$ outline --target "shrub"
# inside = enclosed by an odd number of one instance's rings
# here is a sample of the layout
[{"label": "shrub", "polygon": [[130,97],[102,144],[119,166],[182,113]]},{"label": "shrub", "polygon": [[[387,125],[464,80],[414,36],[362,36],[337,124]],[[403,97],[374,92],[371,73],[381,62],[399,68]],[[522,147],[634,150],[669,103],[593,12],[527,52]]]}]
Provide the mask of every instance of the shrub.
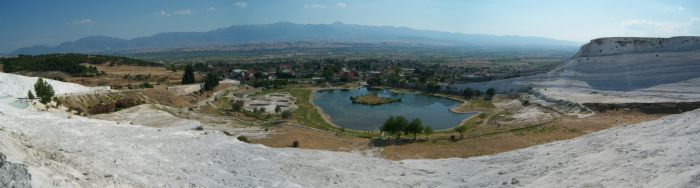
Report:
[{"label": "shrub", "polygon": [[276,114],[277,113],[280,113],[281,111],[281,107],[278,105],[277,105],[274,110]]},{"label": "shrub", "polygon": [[151,83],[145,82],[142,84],[143,89],[144,88],[153,88],[153,85],[149,84]]},{"label": "shrub", "polygon": [[250,142],[246,136],[238,136],[237,138],[238,140],[246,143],[250,143]]},{"label": "shrub", "polygon": [[219,85],[219,78],[217,74],[215,73],[208,73],[204,84],[202,88],[203,90],[208,91],[213,89],[217,86]]},{"label": "shrub", "polygon": [[234,102],[232,106],[233,111],[240,112],[243,108],[244,104],[242,100],[238,100]]},{"label": "shrub", "polygon": [[292,117],[292,113],[289,111],[283,111],[281,115],[283,119],[288,119]]},{"label": "shrub", "polygon": [[33,93],[32,93],[30,89],[28,92],[27,98],[28,96],[28,99],[33,100],[35,97]]},{"label": "shrub", "polygon": [[45,81],[41,78],[38,78],[36,84],[35,82],[34,88],[36,92],[36,96],[40,99],[42,103],[46,104],[50,102],[55,93],[54,92],[53,88],[49,83]]},{"label": "shrub", "polygon": [[115,104],[113,103],[108,103],[106,104],[99,104],[95,105],[90,109],[89,113],[92,114],[96,114],[109,113],[115,111]]},{"label": "shrub", "polygon": [[119,99],[114,102],[114,105],[117,110],[131,107],[141,104],[141,102],[132,98],[121,98],[123,99]]},{"label": "shrub", "polygon": [[297,148],[299,147],[299,141],[295,140],[294,142],[293,140],[292,147]]}]

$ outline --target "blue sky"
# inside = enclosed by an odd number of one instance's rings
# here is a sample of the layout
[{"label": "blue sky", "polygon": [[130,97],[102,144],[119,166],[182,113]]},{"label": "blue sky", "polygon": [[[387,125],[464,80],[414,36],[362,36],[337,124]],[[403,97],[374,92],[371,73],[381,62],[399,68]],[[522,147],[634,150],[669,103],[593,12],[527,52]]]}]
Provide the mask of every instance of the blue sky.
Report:
[{"label": "blue sky", "polygon": [[474,34],[538,36],[582,42],[598,37],[615,36],[630,36],[663,37],[681,35],[700,35],[700,1],[686,0],[650,1],[640,0],[533,0],[529,1],[503,0],[196,0],[59,0],[3,0],[0,5],[0,53],[12,51],[17,48],[39,44],[51,45],[92,35],[104,35],[129,39],[168,31],[206,31],[238,24],[260,24],[287,21],[313,24],[339,22],[354,24],[402,26],[415,28]]}]

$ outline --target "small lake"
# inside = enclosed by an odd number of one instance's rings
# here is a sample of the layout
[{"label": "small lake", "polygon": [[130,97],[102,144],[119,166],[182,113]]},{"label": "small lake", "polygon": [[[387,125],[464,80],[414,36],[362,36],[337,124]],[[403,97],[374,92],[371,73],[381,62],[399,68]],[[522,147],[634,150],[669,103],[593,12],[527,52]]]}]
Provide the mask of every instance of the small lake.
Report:
[{"label": "small lake", "polygon": [[[409,121],[414,118],[420,118],[424,125],[431,125],[434,130],[439,130],[448,129],[456,126],[463,120],[475,114],[471,113],[464,114],[454,113],[448,110],[461,104],[462,102],[446,98],[412,93],[395,93],[388,90],[383,90],[370,91],[364,87],[356,89],[334,89],[320,90],[315,93],[313,103],[318,106],[327,114],[331,117],[331,121],[338,126],[356,130],[366,130],[377,131],[389,116],[405,116]],[[370,92],[377,92],[378,95],[383,97],[402,98],[401,102],[373,106],[358,104],[353,104],[350,99],[351,96],[365,95]]]}]

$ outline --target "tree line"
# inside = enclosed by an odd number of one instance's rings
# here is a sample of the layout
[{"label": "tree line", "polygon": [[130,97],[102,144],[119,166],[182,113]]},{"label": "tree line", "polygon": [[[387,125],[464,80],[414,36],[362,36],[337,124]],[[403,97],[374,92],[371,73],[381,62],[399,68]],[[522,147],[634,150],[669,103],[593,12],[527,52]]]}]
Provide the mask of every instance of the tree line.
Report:
[{"label": "tree line", "polygon": [[91,64],[100,64],[110,62],[110,65],[121,64],[148,66],[161,66],[161,64],[153,62],[146,61],[122,57],[96,55],[74,54],[48,54],[35,56],[25,55],[20,55],[16,57],[6,58],[0,58],[0,61],[3,65],[3,71],[9,73],[23,71],[56,71],[63,72],[72,76],[92,76],[104,74],[94,66],[85,66],[84,63]]},{"label": "tree line", "polygon": [[429,125],[423,126],[421,119],[417,118],[412,119],[410,122],[403,116],[390,116],[384,123],[380,128],[380,132],[384,133],[388,133],[390,135],[395,135],[396,139],[399,140],[402,134],[407,135],[412,134],[415,141],[417,138],[417,134],[423,133],[426,134],[426,140],[427,136],[433,133],[433,128]]}]

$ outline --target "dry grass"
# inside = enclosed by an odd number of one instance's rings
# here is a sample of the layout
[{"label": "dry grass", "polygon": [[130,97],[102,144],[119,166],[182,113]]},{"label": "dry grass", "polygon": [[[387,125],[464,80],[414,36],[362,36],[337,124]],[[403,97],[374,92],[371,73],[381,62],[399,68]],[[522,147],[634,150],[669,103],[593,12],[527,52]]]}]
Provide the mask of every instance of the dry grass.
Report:
[{"label": "dry grass", "polygon": [[[175,72],[162,67],[141,66],[127,65],[122,65],[110,66],[106,64],[96,65],[97,69],[106,73],[104,76],[90,77],[65,77],[66,81],[89,86],[102,86],[125,87],[129,85],[140,85],[145,82],[148,82],[154,85],[162,84],[169,85],[179,84],[181,80],[182,71]],[[197,78],[201,79],[200,74]]]},{"label": "dry grass", "polygon": [[285,147],[291,147],[292,142],[296,140],[300,143],[299,148],[327,150],[334,151],[351,151],[357,149],[368,149],[369,140],[367,139],[349,136],[337,135],[334,133],[323,131],[316,131],[309,129],[290,126],[281,126],[278,127],[271,128],[268,136],[264,138],[255,138],[251,139],[253,143],[257,143],[272,147],[284,148]]},{"label": "dry grass", "polygon": [[[665,116],[661,114],[647,114],[630,111],[613,111],[599,114],[585,118],[578,118],[565,116],[553,122],[540,125],[534,125],[523,127],[510,127],[471,126],[465,135],[465,139],[454,142],[449,140],[450,134],[458,138],[459,134],[452,131],[441,131],[431,135],[429,140],[425,142],[425,135],[419,135],[419,141],[383,146],[380,155],[384,158],[394,160],[426,158],[430,159],[477,156],[505,152],[560,140],[569,139],[620,125],[633,124],[656,119]],[[273,147],[289,147],[294,140],[299,140],[302,148],[338,151],[349,151],[355,149],[371,149],[368,139],[339,135],[327,132],[294,127],[281,127],[274,129],[275,133],[263,138],[254,140],[254,142]],[[474,118],[475,122],[480,121],[480,118]]]},{"label": "dry grass", "polygon": [[361,104],[374,105],[388,104],[389,103],[397,102],[399,101],[398,99],[394,99],[388,98],[379,97],[375,95],[368,94],[368,95],[357,96],[352,98],[353,103]]}]

